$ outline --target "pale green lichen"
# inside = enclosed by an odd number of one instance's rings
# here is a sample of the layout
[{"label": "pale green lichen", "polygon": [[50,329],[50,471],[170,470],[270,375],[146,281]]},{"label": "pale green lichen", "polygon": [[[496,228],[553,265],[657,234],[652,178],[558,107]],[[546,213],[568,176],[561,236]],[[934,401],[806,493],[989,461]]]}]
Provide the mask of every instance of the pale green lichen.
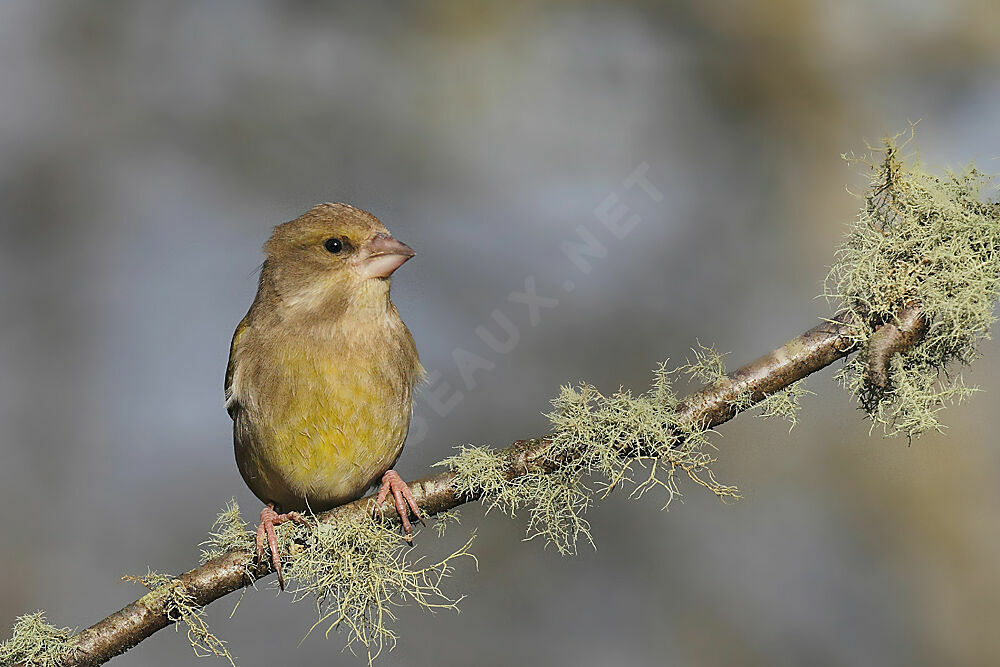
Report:
[{"label": "pale green lichen", "polygon": [[248,529],[248,525],[242,518],[238,504],[234,497],[219,514],[206,541],[200,544],[202,548],[200,559],[202,564],[232,551],[238,551],[252,553],[255,548],[254,535]]},{"label": "pale green lichen", "polygon": [[690,379],[699,381],[709,386],[726,377],[725,357],[729,353],[719,353],[714,346],[704,346],[700,341],[696,341],[697,347],[691,349],[694,359],[688,359],[685,364],[680,365],[675,372],[686,376]]},{"label": "pale green lichen", "polygon": [[450,526],[455,525],[460,525],[460,511],[457,509],[447,511],[436,514],[433,526],[439,538],[444,536]]},{"label": "pale green lichen", "polygon": [[[888,435],[901,434],[914,438],[929,430],[941,430],[938,413],[946,404],[967,398],[976,389],[966,386],[953,368],[976,360],[978,342],[987,337],[994,320],[994,306],[1000,292],[1000,204],[984,199],[992,179],[972,166],[940,177],[927,172],[915,156],[905,162],[901,157],[897,136],[865,155],[846,158],[870,168],[870,185],[860,212],[839,252],[827,280],[826,295],[852,314],[856,323],[851,335],[861,349],[837,376],[858,398],[874,424],[881,425]],[[922,342],[890,359],[888,384],[883,389],[866,380],[867,344],[878,325],[892,321],[904,307],[918,306],[930,326]]]},{"label": "pale green lichen", "polygon": [[389,524],[346,514],[294,529],[297,547],[285,561],[285,575],[295,600],[309,599],[315,601],[320,617],[313,628],[324,627],[327,635],[335,629],[344,628],[348,632],[347,643],[353,652],[355,644],[363,646],[371,663],[383,650],[394,648],[397,637],[390,624],[395,620],[394,609],[410,602],[430,611],[445,609],[455,610],[462,597],[449,597],[441,587],[443,580],[451,574],[455,560],[466,557],[476,561],[469,551],[474,535],[459,549],[437,562],[425,563],[423,557],[410,557],[412,549]]},{"label": "pale green lichen", "polygon": [[[294,601],[311,600],[317,605],[319,619],[311,630],[323,626],[328,636],[334,629],[346,628],[348,649],[362,645],[371,663],[383,650],[394,648],[397,637],[391,626],[397,606],[412,602],[428,610],[456,609],[461,597],[449,597],[440,585],[453,571],[454,562],[462,557],[475,558],[469,551],[474,536],[456,551],[434,563],[411,557],[412,549],[387,523],[374,521],[369,517],[343,513],[332,517],[309,517],[305,525],[288,522],[277,527],[278,547],[283,556],[283,572]],[[169,589],[176,581],[167,576],[150,573],[138,580],[154,591],[162,589],[171,596],[172,620],[185,622],[189,629],[189,637],[198,650],[228,657],[224,643],[209,632],[200,609],[194,608],[181,587]],[[254,535],[243,520],[237,503],[233,499],[218,516],[208,540],[203,542],[202,561],[206,562],[231,551],[254,553]],[[439,514],[434,526],[440,536],[448,525],[458,523],[458,511]],[[248,560],[248,570],[254,561]]]},{"label": "pale green lichen", "polygon": [[489,501],[485,503],[487,515],[495,508],[510,514],[522,507],[524,498],[527,493],[522,487],[521,478],[508,479],[508,462],[496,450],[489,447],[469,444],[459,447],[459,453],[434,465],[449,467],[455,474],[453,485],[461,492],[471,496],[478,494]]},{"label": "pale green lichen", "polygon": [[187,638],[197,657],[215,656],[224,658],[235,667],[234,659],[226,646],[226,642],[212,633],[205,619],[205,609],[196,603],[181,581],[168,575],[147,570],[147,575],[139,577],[126,576],[124,580],[140,583],[150,590],[152,596],[163,600],[167,616],[177,631],[182,623],[186,628]]},{"label": "pale green lichen", "polygon": [[665,493],[665,506],[680,493],[678,478],[684,476],[724,498],[738,498],[737,488],[719,483],[710,468],[715,459],[706,451],[710,446],[700,425],[681,422],[677,412],[678,400],[671,384],[672,376],[679,372],[700,378],[702,373],[713,374],[720,372],[719,356],[710,348],[695,350],[696,360],[672,372],[663,364],[656,370],[653,387],[639,397],[623,389],[607,397],[590,384],[563,387],[548,416],[554,428],[541,460],[553,465],[533,465],[527,472],[510,478],[508,457],[485,447],[465,446],[457,454],[437,464],[449,467],[455,475],[453,484],[461,494],[481,497],[488,511],[496,507],[511,515],[523,509],[528,512],[527,539],[541,537],[563,554],[576,553],[581,539],[593,544],[585,514],[597,494],[606,495],[618,487],[626,486],[636,499],[655,487]]},{"label": "pale green lichen", "polygon": [[21,616],[16,619],[11,638],[0,644],[0,666],[24,665],[28,667],[52,667],[61,663],[72,652],[72,645],[69,640],[73,633],[69,628],[58,628],[45,622],[44,612],[38,612]]},{"label": "pale green lichen", "polygon": [[730,404],[737,414],[753,408],[759,408],[758,416],[763,419],[781,418],[788,422],[790,432],[798,422],[798,418],[801,407],[801,398],[814,393],[805,388],[805,380],[801,380],[789,386],[766,396],[761,401],[754,401],[753,393],[748,390],[735,398]]},{"label": "pale green lichen", "polygon": [[805,388],[803,379],[784,389],[769,395],[757,405],[760,409],[758,416],[763,419],[780,418],[788,422],[790,432],[798,423],[798,418],[801,407],[801,398],[814,393]]}]

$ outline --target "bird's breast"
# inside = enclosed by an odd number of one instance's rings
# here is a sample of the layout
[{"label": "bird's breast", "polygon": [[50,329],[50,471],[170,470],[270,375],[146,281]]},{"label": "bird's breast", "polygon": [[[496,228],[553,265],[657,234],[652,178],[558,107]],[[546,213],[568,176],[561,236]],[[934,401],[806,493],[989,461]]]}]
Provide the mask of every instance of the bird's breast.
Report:
[{"label": "bird's breast", "polygon": [[398,458],[408,430],[412,406],[412,389],[419,368],[398,361],[407,356],[398,346],[384,340],[374,349],[365,349],[364,340],[338,344],[338,340],[279,345],[257,358],[267,360],[250,370],[241,389],[253,394],[253,408],[236,417],[236,456],[248,485],[264,502],[276,502],[284,509],[304,509],[307,505],[316,512],[360,497]]}]

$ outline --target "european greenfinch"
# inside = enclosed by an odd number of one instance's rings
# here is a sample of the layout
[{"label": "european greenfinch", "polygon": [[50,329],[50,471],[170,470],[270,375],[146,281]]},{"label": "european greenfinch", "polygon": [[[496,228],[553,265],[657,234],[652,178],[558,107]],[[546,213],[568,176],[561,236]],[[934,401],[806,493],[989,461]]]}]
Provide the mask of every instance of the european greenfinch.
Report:
[{"label": "european greenfinch", "polygon": [[320,204],[294,220],[278,225],[264,247],[266,258],[261,268],[256,298],[234,333],[225,383],[226,407],[233,421],[235,456],[241,475],[254,494],[267,505],[261,513],[257,536],[258,559],[267,543],[282,589],[284,585],[274,526],[287,521],[303,521],[300,510],[321,511],[357,499],[381,480],[376,509],[391,493],[407,539],[412,533],[408,512],[422,520],[410,490],[392,468],[399,457],[409,429],[414,388],[424,374],[412,336],[390,298],[391,274],[415,254],[411,248],[392,237],[377,217],[346,204]]}]

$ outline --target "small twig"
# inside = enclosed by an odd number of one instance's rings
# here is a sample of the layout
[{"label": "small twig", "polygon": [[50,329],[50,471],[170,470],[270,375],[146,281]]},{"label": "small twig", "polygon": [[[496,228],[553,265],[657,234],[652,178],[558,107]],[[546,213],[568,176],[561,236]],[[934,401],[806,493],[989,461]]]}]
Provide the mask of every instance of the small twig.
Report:
[{"label": "small twig", "polygon": [[889,365],[892,357],[896,354],[910,349],[922,340],[927,331],[928,325],[926,319],[917,307],[908,307],[900,311],[893,322],[886,323],[876,328],[869,340],[865,376],[869,383],[881,389],[885,388],[889,381]]}]

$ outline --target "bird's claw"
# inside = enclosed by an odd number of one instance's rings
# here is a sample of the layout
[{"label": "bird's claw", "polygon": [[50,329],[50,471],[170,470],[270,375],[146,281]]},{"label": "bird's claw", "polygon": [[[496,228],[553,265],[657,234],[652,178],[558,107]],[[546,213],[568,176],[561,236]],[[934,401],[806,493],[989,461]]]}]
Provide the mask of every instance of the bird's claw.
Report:
[{"label": "bird's claw", "polygon": [[302,524],[309,523],[299,512],[290,512],[279,515],[273,503],[268,505],[260,512],[260,521],[256,534],[256,548],[258,562],[263,562],[265,544],[269,549],[272,565],[277,574],[280,588],[283,592],[285,587],[275,527],[290,521]]},{"label": "bird's claw", "polygon": [[389,470],[383,476],[380,489],[377,495],[373,511],[373,518],[381,519],[383,515],[382,507],[389,494],[393,496],[394,506],[400,519],[404,534],[404,539],[408,542],[412,542],[413,527],[409,519],[410,512],[422,525],[426,525],[417,503],[409,487],[394,470]]}]

